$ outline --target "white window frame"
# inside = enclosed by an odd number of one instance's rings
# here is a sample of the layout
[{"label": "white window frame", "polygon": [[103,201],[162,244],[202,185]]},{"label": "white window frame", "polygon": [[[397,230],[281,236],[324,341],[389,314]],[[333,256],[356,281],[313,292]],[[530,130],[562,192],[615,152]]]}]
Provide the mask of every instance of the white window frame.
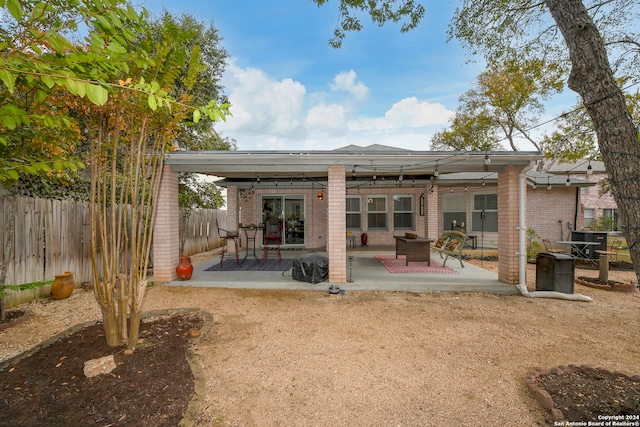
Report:
[{"label": "white window frame", "polygon": [[[367,198],[367,226],[368,230],[381,231],[388,230],[388,195],[368,195]],[[373,214],[377,215],[380,214],[384,214],[384,227],[380,227],[372,226],[372,222],[369,216]],[[370,210],[370,205],[369,201],[374,199],[384,199],[384,210]]]},{"label": "white window frame", "polygon": [[[348,199],[356,199],[360,202],[358,204],[359,209],[356,211],[352,211],[346,210],[346,214],[347,216],[351,215],[355,216],[356,214],[359,218],[359,227],[355,228],[356,227],[349,227],[348,224],[349,223],[347,220],[347,230],[352,231],[362,231],[362,222],[363,218],[362,217],[363,209],[362,196],[358,195],[350,195],[345,197]],[[347,209],[349,204],[347,202]]]},{"label": "white window frame", "polygon": [[[414,195],[410,194],[397,194],[393,196],[394,206],[393,213],[393,222],[394,230],[415,230],[415,199]],[[404,215],[409,214],[410,216],[410,221],[411,225],[409,227],[405,226],[397,226],[396,221],[396,214],[400,214]],[[396,210],[396,198],[406,199],[410,199],[410,208],[407,210]]]}]

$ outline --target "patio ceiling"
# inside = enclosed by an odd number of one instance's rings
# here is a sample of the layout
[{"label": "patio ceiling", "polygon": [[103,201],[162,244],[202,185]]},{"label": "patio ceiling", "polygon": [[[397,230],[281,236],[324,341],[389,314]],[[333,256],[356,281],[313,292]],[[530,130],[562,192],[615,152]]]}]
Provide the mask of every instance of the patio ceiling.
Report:
[{"label": "patio ceiling", "polygon": [[212,175],[225,178],[225,183],[254,181],[258,176],[262,180],[295,180],[300,183],[302,179],[319,180],[326,180],[328,167],[334,165],[343,165],[348,178],[352,180],[370,180],[374,174],[378,179],[387,178],[396,178],[402,174],[405,179],[424,180],[430,179],[437,169],[438,175],[459,172],[499,172],[511,164],[524,166],[543,158],[539,152],[513,152],[509,151],[475,152],[415,151],[375,145],[367,147],[350,146],[329,151],[178,151],[167,154],[165,162],[176,172],[192,172]]}]

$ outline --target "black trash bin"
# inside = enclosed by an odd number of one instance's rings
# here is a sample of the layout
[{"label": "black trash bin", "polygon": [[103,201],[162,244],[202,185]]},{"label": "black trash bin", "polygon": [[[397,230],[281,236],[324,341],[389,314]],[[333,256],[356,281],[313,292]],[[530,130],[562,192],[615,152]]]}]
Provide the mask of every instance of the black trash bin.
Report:
[{"label": "black trash bin", "polygon": [[537,255],[536,264],[536,291],[555,291],[570,294],[574,294],[575,257],[567,254],[542,252]]}]

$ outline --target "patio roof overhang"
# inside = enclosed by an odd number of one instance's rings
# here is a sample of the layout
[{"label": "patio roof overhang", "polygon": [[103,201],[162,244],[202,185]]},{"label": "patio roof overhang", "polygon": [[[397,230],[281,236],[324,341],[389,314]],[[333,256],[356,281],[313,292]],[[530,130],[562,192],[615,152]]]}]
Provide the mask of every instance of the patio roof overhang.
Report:
[{"label": "patio roof overhang", "polygon": [[527,166],[543,158],[541,152],[508,151],[468,152],[417,151],[389,148],[375,149],[351,146],[340,149],[327,151],[179,151],[167,154],[165,162],[176,172],[190,172],[206,174],[224,178],[219,184],[223,186],[236,185],[241,188],[254,182],[259,178],[262,183],[278,180],[282,182],[286,180],[295,181],[297,186],[326,182],[328,167],[335,165],[344,165],[347,178],[351,181],[368,182],[376,175],[376,185],[383,185],[383,177],[392,186],[400,176],[417,184],[425,183],[435,176],[440,177],[450,173],[463,172],[476,172],[489,173],[502,171],[505,167],[516,165]]}]

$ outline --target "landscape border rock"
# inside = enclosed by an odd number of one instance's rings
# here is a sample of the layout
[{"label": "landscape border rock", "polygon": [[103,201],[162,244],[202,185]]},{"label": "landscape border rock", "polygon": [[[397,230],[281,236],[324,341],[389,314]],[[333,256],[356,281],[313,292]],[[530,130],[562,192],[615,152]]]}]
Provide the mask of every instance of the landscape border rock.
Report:
[{"label": "landscape border rock", "polygon": [[613,282],[612,285],[604,285],[592,282],[588,280],[584,280],[583,278],[575,278],[574,281],[578,284],[596,289],[607,290],[622,292],[632,293],[636,291],[636,285],[631,283],[626,284],[621,282]]},{"label": "landscape border rock", "polygon": [[31,314],[27,309],[20,317],[19,317],[7,323],[4,323],[0,324],[0,332],[1,332],[11,327],[19,324],[24,322],[30,318]]},{"label": "landscape border rock", "polygon": [[538,385],[537,381],[539,377],[553,374],[560,375],[578,372],[598,371],[603,373],[628,378],[635,382],[640,382],[640,375],[631,375],[627,373],[619,371],[612,372],[603,368],[596,368],[590,365],[581,365],[581,366],[570,364],[572,365],[562,365],[549,369],[536,367],[533,371],[528,374],[525,381],[528,389],[539,404],[550,413],[553,421],[565,421],[565,417],[561,410],[555,407],[553,399],[549,393]]}]

